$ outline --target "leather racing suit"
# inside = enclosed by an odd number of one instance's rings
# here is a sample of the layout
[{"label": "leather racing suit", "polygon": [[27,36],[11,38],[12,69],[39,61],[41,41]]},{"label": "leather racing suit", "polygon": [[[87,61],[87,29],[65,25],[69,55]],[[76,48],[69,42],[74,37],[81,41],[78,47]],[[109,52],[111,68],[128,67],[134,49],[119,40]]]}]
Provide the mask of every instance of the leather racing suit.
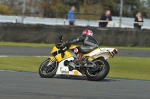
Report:
[{"label": "leather racing suit", "polygon": [[66,44],[70,45],[73,44],[82,42],[83,44],[83,46],[80,46],[76,48],[79,50],[78,53],[83,53],[81,54],[88,53],[99,47],[99,43],[98,42],[94,37],[87,35],[81,35],[80,37],[72,39],[72,40],[66,42]]}]

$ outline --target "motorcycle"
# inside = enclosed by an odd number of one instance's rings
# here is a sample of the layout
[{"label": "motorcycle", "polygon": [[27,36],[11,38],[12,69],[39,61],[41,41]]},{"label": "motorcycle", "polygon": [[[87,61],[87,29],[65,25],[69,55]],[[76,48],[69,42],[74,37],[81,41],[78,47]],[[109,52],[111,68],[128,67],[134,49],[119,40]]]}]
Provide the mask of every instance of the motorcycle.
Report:
[{"label": "motorcycle", "polygon": [[51,56],[42,63],[39,68],[39,75],[44,78],[51,78],[55,76],[56,75],[67,76],[71,77],[72,76],[79,76],[84,77],[86,76],[88,80],[93,81],[98,81],[102,80],[108,75],[110,68],[110,66],[108,62],[106,61],[110,58],[113,58],[118,52],[118,50],[114,48],[101,48],[99,47],[87,53],[82,53],[82,55],[83,55],[81,60],[79,60],[74,50],[77,46],[69,45],[71,46],[62,46],[62,42],[63,36],[61,36],[60,39],[60,43],[54,45],[51,52],[52,56]]}]

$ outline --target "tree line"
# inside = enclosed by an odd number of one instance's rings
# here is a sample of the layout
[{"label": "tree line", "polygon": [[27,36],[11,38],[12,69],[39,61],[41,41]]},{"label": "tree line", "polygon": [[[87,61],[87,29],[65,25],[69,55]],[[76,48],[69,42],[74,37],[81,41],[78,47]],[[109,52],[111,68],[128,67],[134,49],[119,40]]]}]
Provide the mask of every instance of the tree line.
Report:
[{"label": "tree line", "polygon": [[[119,16],[120,6],[120,0],[26,0],[26,8],[25,15],[28,16],[48,17],[51,18],[67,18],[67,13],[71,6],[75,6],[76,8],[76,18],[81,19],[99,19],[100,15],[104,13],[107,9],[110,9],[113,16]],[[144,18],[150,18],[150,0],[122,0],[124,1],[123,14],[124,17],[134,17],[135,15],[138,11],[142,12]],[[23,0],[3,0],[3,2],[0,2],[0,14],[9,15],[22,15]]]}]

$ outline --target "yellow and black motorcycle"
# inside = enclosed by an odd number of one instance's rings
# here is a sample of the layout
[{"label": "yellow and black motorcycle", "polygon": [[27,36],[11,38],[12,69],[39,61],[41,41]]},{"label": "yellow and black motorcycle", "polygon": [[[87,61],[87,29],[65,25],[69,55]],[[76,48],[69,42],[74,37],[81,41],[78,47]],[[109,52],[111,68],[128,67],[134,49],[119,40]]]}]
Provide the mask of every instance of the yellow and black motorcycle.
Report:
[{"label": "yellow and black motorcycle", "polygon": [[[63,46],[61,45],[63,44],[59,43],[53,46],[51,53],[53,55],[51,56],[40,65],[39,70],[39,75],[44,78],[50,78],[56,75],[60,75],[75,76],[86,76],[88,80],[95,81],[103,80],[108,74],[110,69],[109,63],[106,61],[110,58],[114,57],[114,55],[118,53],[117,49],[113,48],[100,48],[100,47],[88,53],[81,53],[83,54],[83,58],[80,60],[79,61],[74,51],[74,49],[78,46]],[[62,41],[62,37],[60,40]]]}]

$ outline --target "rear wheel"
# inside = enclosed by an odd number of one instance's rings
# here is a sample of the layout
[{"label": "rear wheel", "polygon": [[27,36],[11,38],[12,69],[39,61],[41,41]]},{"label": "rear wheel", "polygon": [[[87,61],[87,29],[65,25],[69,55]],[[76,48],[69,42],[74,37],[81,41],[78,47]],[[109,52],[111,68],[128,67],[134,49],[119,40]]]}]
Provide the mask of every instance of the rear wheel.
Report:
[{"label": "rear wheel", "polygon": [[87,80],[94,81],[98,81],[102,80],[108,75],[110,68],[109,64],[106,60],[102,59],[98,59],[94,61],[93,61],[96,65],[96,67],[92,68],[88,68],[86,71],[86,77],[89,79]]},{"label": "rear wheel", "polygon": [[45,60],[40,66],[39,69],[39,75],[44,78],[50,78],[54,76],[55,76],[57,69],[57,63],[55,62],[51,62],[50,59]]}]

